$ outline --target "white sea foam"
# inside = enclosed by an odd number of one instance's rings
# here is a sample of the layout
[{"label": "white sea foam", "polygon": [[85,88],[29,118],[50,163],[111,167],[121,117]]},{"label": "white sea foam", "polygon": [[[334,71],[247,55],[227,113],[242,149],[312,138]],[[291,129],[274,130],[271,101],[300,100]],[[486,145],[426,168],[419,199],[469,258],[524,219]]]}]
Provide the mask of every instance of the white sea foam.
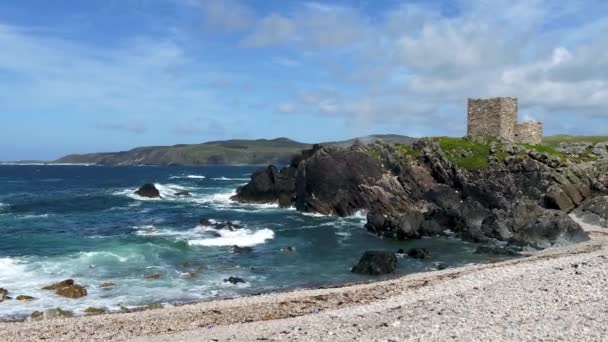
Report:
[{"label": "white sea foam", "polygon": [[212,178],[213,180],[220,181],[248,181],[251,179],[247,178],[229,178],[225,177],[221,176],[223,177]]},{"label": "white sea foam", "polygon": [[27,214],[29,215],[24,215],[16,217],[19,219],[33,219],[44,218],[48,218],[49,216],[49,214]]},{"label": "white sea foam", "polygon": [[206,179],[206,176],[200,175],[183,175],[179,176],[171,176],[170,179]]},{"label": "white sea foam", "polygon": [[253,246],[265,243],[266,241],[274,238],[274,232],[267,228],[255,231],[248,229],[241,229],[232,231],[228,230],[214,230],[211,228],[204,228],[205,230],[212,231],[220,235],[219,237],[189,240],[187,244],[197,246],[229,246],[236,245],[244,247],[247,246]]}]

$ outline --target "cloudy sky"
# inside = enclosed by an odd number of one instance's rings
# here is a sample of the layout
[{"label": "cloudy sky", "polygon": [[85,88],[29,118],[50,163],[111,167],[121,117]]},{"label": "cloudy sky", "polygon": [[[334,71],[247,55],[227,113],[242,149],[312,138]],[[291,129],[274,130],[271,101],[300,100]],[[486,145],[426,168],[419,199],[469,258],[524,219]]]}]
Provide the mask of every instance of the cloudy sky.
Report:
[{"label": "cloudy sky", "polygon": [[272,0],[26,0],[0,1],[0,160],[31,159],[52,159],[68,153],[122,150],[137,146],[191,143],[230,138],[269,138],[283,136],[307,142],[341,139],[375,133],[393,133],[416,136],[465,134],[467,97],[518,96],[521,118],[544,120],[547,133],[608,134],[608,0],[563,1],[559,0],[359,0],[308,1]]}]

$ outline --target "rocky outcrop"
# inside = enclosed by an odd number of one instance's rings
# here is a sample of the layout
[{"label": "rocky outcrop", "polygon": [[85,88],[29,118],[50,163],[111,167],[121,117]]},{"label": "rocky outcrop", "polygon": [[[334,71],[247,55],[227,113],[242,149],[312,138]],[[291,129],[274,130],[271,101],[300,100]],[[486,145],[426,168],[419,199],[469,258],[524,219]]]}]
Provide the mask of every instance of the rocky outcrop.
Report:
[{"label": "rocky outcrop", "polygon": [[575,212],[576,216],[586,223],[606,228],[608,228],[608,196],[600,196],[590,200],[586,202],[578,208]]},{"label": "rocky outcrop", "polygon": [[161,196],[160,192],[159,191],[155,186],[154,184],[149,183],[144,185],[141,188],[134,192],[139,196],[149,198],[160,198]]},{"label": "rocky outcrop", "polygon": [[367,275],[381,275],[393,273],[395,272],[398,264],[397,258],[394,253],[383,251],[366,251],[363,255],[357,265],[352,268],[352,272],[355,273]]},{"label": "rocky outcrop", "polygon": [[413,239],[425,236],[455,234],[464,239],[479,242],[505,241],[515,246],[526,245],[539,248],[584,240],[586,236],[578,224],[572,221],[567,214],[589,199],[608,191],[608,162],[570,159],[564,154],[547,152],[543,148],[531,149],[518,145],[505,145],[495,142],[482,144],[466,140],[421,139],[411,146],[391,146],[381,143],[345,148],[330,148],[318,146],[305,150],[286,167],[280,170],[273,166],[257,171],[249,183],[239,189],[233,199],[241,202],[278,203],[282,206],[294,206],[301,211],[343,216],[351,215],[360,210],[368,211],[367,230],[383,238]]},{"label": "rocky outcrop", "polygon": [[226,279],[224,279],[224,282],[230,283],[234,285],[236,285],[240,283],[245,283],[247,282],[243,279],[239,277],[230,277]]},{"label": "rocky outcrop", "polygon": [[4,289],[5,288],[0,288],[0,303],[6,300],[11,299],[8,295],[8,290]]}]

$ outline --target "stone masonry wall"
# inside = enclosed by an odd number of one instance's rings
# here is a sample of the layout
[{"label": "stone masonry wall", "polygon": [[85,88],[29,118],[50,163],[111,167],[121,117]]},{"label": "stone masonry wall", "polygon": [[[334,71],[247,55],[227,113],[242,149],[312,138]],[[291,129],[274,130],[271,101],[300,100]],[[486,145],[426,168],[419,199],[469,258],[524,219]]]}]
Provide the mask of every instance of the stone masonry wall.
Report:
[{"label": "stone masonry wall", "polygon": [[515,142],[524,144],[528,144],[537,145],[542,143],[543,131],[543,125],[541,122],[533,121],[528,121],[523,123],[515,125]]},{"label": "stone masonry wall", "polygon": [[515,142],[515,129],[517,122],[518,104],[516,98],[501,98],[479,99],[468,99],[468,136],[473,138],[486,136],[495,137],[508,142]]}]

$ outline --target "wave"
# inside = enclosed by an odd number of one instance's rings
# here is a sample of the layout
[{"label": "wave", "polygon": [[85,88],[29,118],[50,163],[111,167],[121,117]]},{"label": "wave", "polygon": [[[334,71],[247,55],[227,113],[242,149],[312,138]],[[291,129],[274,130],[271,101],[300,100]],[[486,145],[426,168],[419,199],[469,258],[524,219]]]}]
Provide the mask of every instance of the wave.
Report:
[{"label": "wave", "polygon": [[180,176],[174,176],[168,177],[171,179],[206,179],[206,176],[200,175],[182,175]]},{"label": "wave", "polygon": [[130,197],[130,198],[143,201],[157,201],[165,199],[179,199],[183,200],[183,197],[176,196],[177,193],[185,191],[192,191],[193,188],[179,185],[175,184],[168,184],[154,183],[154,185],[158,190],[162,198],[149,198],[140,196],[135,193],[138,189],[136,188],[130,188],[114,192],[113,195],[124,196]]},{"label": "wave", "polygon": [[251,179],[247,178],[231,178],[223,177],[219,177],[217,178],[212,178],[213,180],[218,181],[248,181]]},{"label": "wave", "polygon": [[233,231],[225,230],[216,230],[212,228],[203,227],[203,230],[211,231],[221,236],[217,237],[202,239],[197,239],[189,240],[188,244],[192,246],[206,246],[210,247],[219,246],[230,246],[235,245],[243,247],[249,247],[265,243],[266,241],[274,238],[274,233],[272,230],[265,228],[257,231],[253,231],[249,229],[241,229]]}]

